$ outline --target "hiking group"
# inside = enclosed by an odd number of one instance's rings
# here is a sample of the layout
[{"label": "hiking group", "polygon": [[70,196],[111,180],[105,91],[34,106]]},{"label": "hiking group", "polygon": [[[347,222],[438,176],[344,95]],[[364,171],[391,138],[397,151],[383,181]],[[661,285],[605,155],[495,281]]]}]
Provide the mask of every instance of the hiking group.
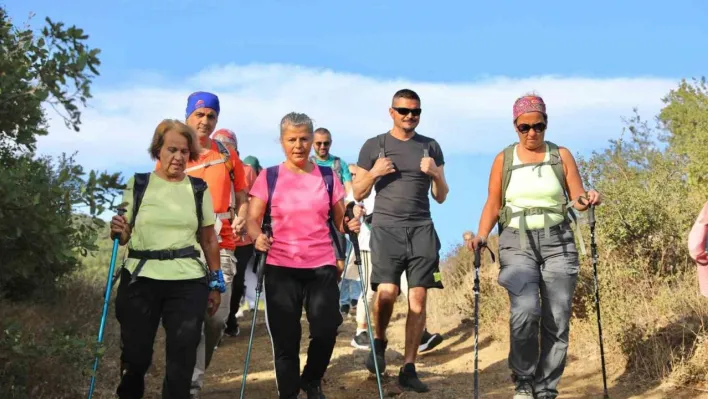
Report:
[{"label": "hiking group", "polygon": [[[310,398],[324,398],[321,381],[330,363],[340,325],[350,310],[356,314],[357,328],[350,345],[370,351],[363,366],[378,378],[386,369],[387,330],[398,295],[404,294],[408,302],[404,358],[397,380],[402,389],[426,393],[430,388],[418,378],[415,365],[418,354],[441,343],[443,336],[426,330],[428,289],[443,289],[439,252],[441,245],[431,216],[429,196],[442,205],[449,193],[440,143],[415,131],[421,118],[421,100],[413,90],[403,89],[394,94],[389,112],[394,127],[365,141],[354,166],[331,154],[332,133],[324,128],[315,129],[307,114],[291,112],[281,119],[278,133],[285,161],[265,169],[250,155],[242,163],[235,134],[225,128],[215,132],[220,113],[219,97],[209,92],[195,92],[187,98],[185,121],[166,119],[156,127],[148,152],[156,164],[154,172],[134,174],[123,193],[124,214],[112,217],[111,231],[120,244],[128,246],[114,305],[121,336],[121,375],[116,393],[121,398],[143,398],[145,375],[152,361],[153,345],[160,320],[166,333],[166,361],[163,398],[199,398],[205,372],[223,335],[240,336],[237,318],[248,273],[256,273],[259,258],[265,262],[263,281],[266,325],[272,345],[278,397],[295,399],[302,390]],[[585,190],[571,152],[544,139],[549,118],[542,98],[525,94],[513,104],[513,124],[519,140],[495,157],[490,176],[488,196],[476,234],[465,237],[470,251],[483,247],[496,222],[499,232],[500,284],[508,290],[511,306],[509,367],[516,385],[514,399],[555,398],[566,360],[571,302],[579,268],[571,208],[582,211],[601,202],[600,193]],[[310,334],[305,365],[300,367],[301,316],[304,307]],[[354,244],[356,256],[348,255],[350,244]]]}]

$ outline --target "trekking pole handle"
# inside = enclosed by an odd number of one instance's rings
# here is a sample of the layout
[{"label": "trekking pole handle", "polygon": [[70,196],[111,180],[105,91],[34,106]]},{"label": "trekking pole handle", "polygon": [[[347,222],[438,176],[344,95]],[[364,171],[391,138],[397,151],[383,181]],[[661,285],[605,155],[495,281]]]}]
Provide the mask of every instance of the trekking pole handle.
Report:
[{"label": "trekking pole handle", "polygon": [[595,215],[595,205],[591,203],[588,209],[588,216],[589,224],[592,226],[594,226],[596,222]]},{"label": "trekking pole handle", "polygon": [[[123,216],[127,211],[125,208],[121,207],[117,208],[117,215],[119,216]],[[115,240],[120,238],[120,236],[116,233],[111,233],[111,239]]]},{"label": "trekking pole handle", "polygon": [[[358,234],[354,232],[349,229],[347,224],[343,222],[345,232],[350,236],[350,240],[354,249],[355,261],[356,264],[361,264],[361,257],[358,239]],[[345,210],[344,216],[350,219],[354,219],[354,212],[353,210],[356,203],[352,201],[347,204]]]},{"label": "trekking pole handle", "polygon": [[[261,292],[263,284],[263,280],[265,269],[266,262],[267,258],[267,252],[257,251],[258,254],[257,273],[256,292]],[[272,231],[270,225],[262,225],[262,231],[268,238],[272,238]]]}]

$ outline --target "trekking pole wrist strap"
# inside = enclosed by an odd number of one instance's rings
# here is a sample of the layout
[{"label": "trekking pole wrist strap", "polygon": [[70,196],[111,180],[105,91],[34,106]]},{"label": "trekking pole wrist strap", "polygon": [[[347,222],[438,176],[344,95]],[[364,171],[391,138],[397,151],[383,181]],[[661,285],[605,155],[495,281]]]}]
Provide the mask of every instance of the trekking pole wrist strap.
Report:
[{"label": "trekking pole wrist strap", "polygon": [[211,291],[218,291],[223,294],[226,290],[226,288],[222,270],[220,269],[214,271],[209,271],[208,278],[208,286]]}]

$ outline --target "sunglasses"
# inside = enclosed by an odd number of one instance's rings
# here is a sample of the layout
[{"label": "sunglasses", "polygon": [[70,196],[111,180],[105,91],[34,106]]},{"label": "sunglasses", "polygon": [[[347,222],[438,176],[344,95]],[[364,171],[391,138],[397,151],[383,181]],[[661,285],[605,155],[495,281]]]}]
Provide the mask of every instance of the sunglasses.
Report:
[{"label": "sunglasses", "polygon": [[420,116],[422,109],[420,108],[411,109],[411,108],[396,107],[392,107],[395,111],[401,115],[405,116],[409,114],[411,114],[414,116]]},{"label": "sunglasses", "polygon": [[326,147],[330,146],[331,142],[327,141],[323,141],[325,142],[315,142],[314,144],[319,147],[321,146]]},{"label": "sunglasses", "polygon": [[526,124],[521,124],[517,125],[517,129],[522,133],[528,133],[533,128],[535,132],[540,133],[544,132],[546,130],[547,126],[545,123],[541,122],[532,125]]}]

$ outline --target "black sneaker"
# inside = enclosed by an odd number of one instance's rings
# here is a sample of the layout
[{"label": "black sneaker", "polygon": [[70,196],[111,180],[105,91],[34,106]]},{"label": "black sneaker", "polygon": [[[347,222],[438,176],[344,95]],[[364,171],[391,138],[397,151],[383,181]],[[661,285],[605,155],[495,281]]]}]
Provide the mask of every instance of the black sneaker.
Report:
[{"label": "black sneaker", "polygon": [[325,395],[323,394],[321,386],[321,382],[319,380],[315,381],[307,382],[303,381],[301,385],[301,389],[307,394],[307,399],[326,399]]},{"label": "black sneaker", "polygon": [[[385,357],[385,351],[387,347],[387,342],[380,339],[374,338],[374,348],[376,352],[376,362],[378,366],[379,372],[382,376],[386,368]],[[366,360],[366,367],[372,374],[376,374],[376,365],[374,362],[374,355],[372,350]]]},{"label": "black sneaker", "polygon": [[237,321],[234,317],[234,319],[227,320],[226,325],[226,327],[223,333],[229,336],[234,337],[238,336],[240,333],[240,329]]},{"label": "black sneaker", "polygon": [[367,330],[362,332],[358,334],[357,333],[353,339],[352,338],[351,344],[354,348],[363,349],[369,349],[370,347],[370,341]]},{"label": "black sneaker", "polygon": [[421,381],[418,377],[415,369],[415,365],[411,363],[407,363],[402,367],[400,368],[399,377],[399,383],[404,390],[408,391],[412,390],[418,393],[428,392],[429,390],[428,386]]},{"label": "black sneaker", "polygon": [[344,316],[346,317],[348,314],[350,309],[350,305],[349,304],[345,304],[340,306],[340,313]]},{"label": "black sneaker", "polygon": [[418,349],[419,352],[425,352],[431,350],[441,343],[443,340],[443,336],[437,333],[431,334],[425,329],[421,338],[421,342]]}]

